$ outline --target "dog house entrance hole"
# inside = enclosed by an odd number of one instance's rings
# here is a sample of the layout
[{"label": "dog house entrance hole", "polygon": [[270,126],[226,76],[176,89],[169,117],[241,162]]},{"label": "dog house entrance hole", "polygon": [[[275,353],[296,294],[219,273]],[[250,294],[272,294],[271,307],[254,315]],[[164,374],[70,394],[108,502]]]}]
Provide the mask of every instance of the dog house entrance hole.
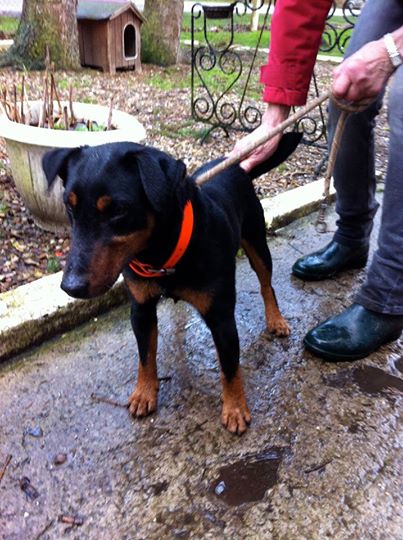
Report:
[{"label": "dog house entrance hole", "polygon": [[136,55],[136,31],[134,25],[128,23],[124,30],[124,54],[126,59],[134,58]]}]

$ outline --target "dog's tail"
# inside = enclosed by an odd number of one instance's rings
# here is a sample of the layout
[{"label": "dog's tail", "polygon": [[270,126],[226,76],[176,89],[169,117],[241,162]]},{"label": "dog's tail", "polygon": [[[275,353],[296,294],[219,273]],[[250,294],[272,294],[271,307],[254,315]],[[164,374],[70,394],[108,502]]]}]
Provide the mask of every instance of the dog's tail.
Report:
[{"label": "dog's tail", "polygon": [[252,169],[247,175],[252,179],[254,179],[278,166],[288,158],[294,151],[300,142],[302,137],[302,133],[294,132],[291,132],[284,134],[280,141],[276,150],[269,158]]},{"label": "dog's tail", "polygon": [[[251,170],[247,175],[252,180],[269,171],[281,164],[284,161],[291,155],[298,145],[302,137],[302,133],[294,132],[290,132],[285,134],[284,134],[280,141],[276,150],[267,160],[261,163]],[[198,177],[226,159],[224,157],[220,157],[204,165],[195,171],[193,178],[196,182]],[[232,165],[232,167],[238,167],[238,165]]]}]

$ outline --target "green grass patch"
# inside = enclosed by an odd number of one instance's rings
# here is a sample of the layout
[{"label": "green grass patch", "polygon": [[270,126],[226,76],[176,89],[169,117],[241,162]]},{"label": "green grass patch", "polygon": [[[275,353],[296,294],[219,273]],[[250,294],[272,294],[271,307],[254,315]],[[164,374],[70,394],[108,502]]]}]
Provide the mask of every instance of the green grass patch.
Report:
[{"label": "green grass patch", "polygon": [[177,130],[178,135],[182,137],[189,138],[193,138],[198,141],[202,140],[207,134],[209,132],[210,128],[204,128],[206,127],[200,128],[195,128],[194,126],[194,122],[193,120],[191,125],[194,127],[184,125]]},{"label": "green grass patch", "polygon": [[57,272],[61,270],[61,265],[59,259],[56,257],[50,256],[47,261],[46,271],[51,274]]},{"label": "green grass patch", "polygon": [[[341,57],[342,53],[337,47],[329,50],[329,40],[332,44],[339,39],[341,47],[345,48],[353,30],[349,28],[349,24],[343,17],[335,16],[328,21],[326,26],[322,45],[319,52],[337,57]],[[260,31],[250,31],[251,17],[249,13],[244,15],[234,15],[234,26],[233,45],[255,48],[258,42]],[[225,48],[230,44],[231,36],[231,26],[228,20],[222,19],[217,20],[207,20],[206,25],[208,40],[211,46],[219,50]],[[194,39],[201,44],[206,43],[204,31],[204,21],[202,16],[195,20]],[[191,40],[191,13],[185,13],[183,17],[181,37],[181,40]],[[265,48],[269,47],[270,41],[270,32],[271,16],[269,16],[264,29],[260,43],[260,48]],[[264,14],[259,15],[259,26],[263,25],[264,21]]]},{"label": "green grass patch", "polygon": [[190,87],[190,74],[184,75],[183,71],[180,67],[172,66],[167,68],[162,72],[158,73],[154,73],[147,78],[147,82],[153,86],[161,90],[168,91],[175,89],[181,89]]},{"label": "green grass patch", "polygon": [[[242,46],[255,47],[261,31],[250,31],[251,19],[250,13],[244,15],[234,15],[234,29],[233,44]],[[231,37],[231,25],[229,21],[225,19],[220,19],[216,20],[207,20],[206,25],[208,39],[211,45],[218,48],[224,48],[229,45]],[[184,13],[181,37],[182,40],[191,40],[191,13]],[[195,40],[201,42],[205,41],[203,19],[195,19],[195,30],[194,34]],[[267,47],[269,42],[270,34],[269,30],[271,18],[269,16],[267,24],[267,30],[264,30],[261,41],[261,47]],[[264,15],[260,15],[259,20],[259,24],[263,24],[264,20]]]},{"label": "green grass patch", "polygon": [[5,16],[0,16],[0,34],[3,34],[3,37],[11,37],[15,34],[18,27],[19,22],[18,18],[9,17]]},{"label": "green grass patch", "polygon": [[[95,97],[85,96],[80,99],[81,102],[89,104],[97,104],[98,102],[98,101]],[[104,130],[104,126],[103,128],[100,130]],[[97,131],[95,130],[94,130],[92,131]]]}]

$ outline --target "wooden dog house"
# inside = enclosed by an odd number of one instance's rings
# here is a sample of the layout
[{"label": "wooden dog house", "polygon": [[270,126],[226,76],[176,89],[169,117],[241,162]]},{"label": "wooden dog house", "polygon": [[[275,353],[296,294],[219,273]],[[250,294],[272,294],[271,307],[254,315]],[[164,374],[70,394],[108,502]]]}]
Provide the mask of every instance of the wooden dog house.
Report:
[{"label": "wooden dog house", "polygon": [[143,16],[132,3],[103,2],[79,0],[77,10],[80,59],[83,66],[97,67],[106,72],[115,73],[117,69],[130,69],[141,70],[141,58],[140,54],[141,48],[140,31],[141,25],[145,20]]}]

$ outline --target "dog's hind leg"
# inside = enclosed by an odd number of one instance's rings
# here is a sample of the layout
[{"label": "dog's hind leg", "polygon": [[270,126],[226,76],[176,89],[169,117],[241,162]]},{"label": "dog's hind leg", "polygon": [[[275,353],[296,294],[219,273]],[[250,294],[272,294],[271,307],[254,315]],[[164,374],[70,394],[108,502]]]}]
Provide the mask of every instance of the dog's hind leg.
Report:
[{"label": "dog's hind leg", "polygon": [[265,225],[263,210],[257,198],[245,219],[242,227],[241,236],[242,234],[241,244],[247,256],[252,267],[256,273],[260,283],[261,291],[265,307],[265,315],[268,328],[270,332],[280,336],[288,336],[290,331],[288,324],[280,312],[274,290],[271,284],[272,274],[272,261],[270,252],[266,242]]},{"label": "dog's hind leg", "polygon": [[139,355],[138,375],[136,387],[134,391],[129,398],[129,410],[132,415],[138,417],[146,416],[157,409],[157,401],[159,384],[157,374],[156,354],[157,352],[157,340],[158,332],[157,328],[156,301],[151,300],[143,304],[139,304],[133,299],[131,309],[131,324],[137,340]]}]

